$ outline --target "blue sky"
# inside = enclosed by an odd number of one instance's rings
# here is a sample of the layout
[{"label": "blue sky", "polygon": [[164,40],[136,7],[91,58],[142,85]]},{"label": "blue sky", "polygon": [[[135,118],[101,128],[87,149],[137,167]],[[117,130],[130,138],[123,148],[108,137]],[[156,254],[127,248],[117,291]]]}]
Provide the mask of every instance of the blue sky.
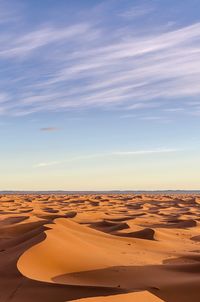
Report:
[{"label": "blue sky", "polygon": [[161,0],[144,1],[124,0],[91,1],[16,0],[0,1],[0,189],[38,190],[58,189],[75,190],[122,189],[199,189],[200,172],[199,141],[200,117],[200,0],[181,1]]}]

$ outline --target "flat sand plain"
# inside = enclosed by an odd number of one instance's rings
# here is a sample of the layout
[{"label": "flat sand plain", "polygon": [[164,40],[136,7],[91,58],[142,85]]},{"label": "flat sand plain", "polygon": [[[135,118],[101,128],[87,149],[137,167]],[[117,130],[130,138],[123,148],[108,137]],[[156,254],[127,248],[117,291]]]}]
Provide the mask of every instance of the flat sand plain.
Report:
[{"label": "flat sand plain", "polygon": [[172,302],[200,302],[200,197],[196,195],[136,195],[132,194],[72,195],[29,195],[0,195],[0,302],[63,302],[75,300],[85,302],[131,302],[157,302],[161,301]]}]

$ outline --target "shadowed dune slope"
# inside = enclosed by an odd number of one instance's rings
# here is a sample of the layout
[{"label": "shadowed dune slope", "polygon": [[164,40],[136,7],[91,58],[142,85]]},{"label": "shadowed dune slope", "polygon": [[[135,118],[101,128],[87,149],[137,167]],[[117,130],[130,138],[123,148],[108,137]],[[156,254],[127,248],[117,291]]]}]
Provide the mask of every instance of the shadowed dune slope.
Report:
[{"label": "shadowed dune slope", "polygon": [[132,194],[100,195],[44,195],[0,195],[0,302],[62,302],[78,300],[84,302],[103,301],[107,302],[122,301],[152,302],[156,301],[175,302],[200,302],[200,218],[199,196],[191,195],[136,195]]}]

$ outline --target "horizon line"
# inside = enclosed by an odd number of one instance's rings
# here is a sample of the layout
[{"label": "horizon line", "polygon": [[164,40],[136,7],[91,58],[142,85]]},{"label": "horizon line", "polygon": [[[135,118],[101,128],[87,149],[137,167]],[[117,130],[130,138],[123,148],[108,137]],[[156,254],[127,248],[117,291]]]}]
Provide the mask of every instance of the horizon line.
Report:
[{"label": "horizon line", "polygon": [[200,194],[200,189],[121,189],[123,190],[117,189],[110,189],[112,190],[107,189],[105,190],[0,190],[0,194],[5,193],[9,194],[10,193],[31,193],[35,194],[40,193],[82,193],[127,193],[138,193],[153,192],[151,193],[158,192],[199,192]]}]

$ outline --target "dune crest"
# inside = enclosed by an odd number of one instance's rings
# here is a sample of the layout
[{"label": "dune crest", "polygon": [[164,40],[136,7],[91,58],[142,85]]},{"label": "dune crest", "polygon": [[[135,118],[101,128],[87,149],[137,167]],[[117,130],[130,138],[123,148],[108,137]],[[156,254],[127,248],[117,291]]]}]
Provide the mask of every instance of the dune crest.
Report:
[{"label": "dune crest", "polygon": [[0,284],[2,289],[0,293],[0,301],[25,302],[65,302],[79,299],[84,302],[88,301],[133,301],[200,302],[199,286],[200,282],[200,219],[199,197],[191,195],[136,195],[132,194],[72,195],[38,195],[24,195],[0,196]]},{"label": "dune crest", "polygon": [[142,291],[144,292],[138,292],[126,294],[122,294],[113,296],[104,297],[92,298],[87,298],[75,300],[78,302],[122,302],[120,301],[127,302],[160,302],[164,301],[160,299],[150,293],[146,291]]},{"label": "dune crest", "polygon": [[[146,262],[137,255],[144,250],[144,245],[134,241],[122,237],[118,237],[95,230],[83,225],[81,225],[69,219],[64,218],[54,219],[54,224],[46,225],[50,229],[44,232],[47,234],[45,240],[26,251],[18,260],[17,267],[22,274],[32,279],[41,281],[52,282],[53,278],[60,275],[94,270],[117,266],[140,265],[151,263],[162,263],[162,257],[159,257],[155,251],[155,258],[150,244],[148,255],[146,252]],[[67,283],[66,278],[64,283],[72,284],[70,279]],[[150,256],[150,261],[147,256]]]}]

